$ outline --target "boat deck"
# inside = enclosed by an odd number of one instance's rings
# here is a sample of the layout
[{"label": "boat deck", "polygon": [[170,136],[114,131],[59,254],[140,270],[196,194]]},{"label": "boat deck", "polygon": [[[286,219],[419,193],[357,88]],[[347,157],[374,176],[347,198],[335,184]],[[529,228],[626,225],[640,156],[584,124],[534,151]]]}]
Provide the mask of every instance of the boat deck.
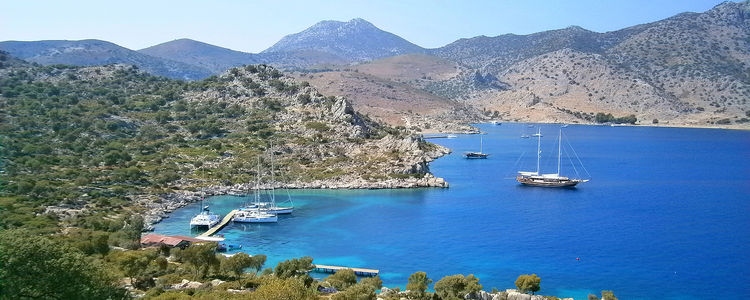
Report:
[{"label": "boat deck", "polygon": [[236,209],[228,213],[218,224],[213,227],[210,228],[205,232],[199,235],[198,238],[211,236],[215,234],[224,227],[231,221],[233,217],[240,210]]},{"label": "boat deck", "polygon": [[348,269],[352,269],[356,275],[363,276],[379,276],[379,270],[373,269],[358,268],[354,268],[339,266],[335,266],[323,265],[315,264],[313,270],[319,272],[330,273],[334,273],[339,270]]}]

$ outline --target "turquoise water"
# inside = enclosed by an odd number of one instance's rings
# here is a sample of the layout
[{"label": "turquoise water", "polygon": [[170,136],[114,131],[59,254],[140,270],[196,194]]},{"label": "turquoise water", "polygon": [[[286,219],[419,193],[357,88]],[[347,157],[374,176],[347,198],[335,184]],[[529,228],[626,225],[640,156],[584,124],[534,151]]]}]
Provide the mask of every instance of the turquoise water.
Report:
[{"label": "turquoise water", "polygon": [[[587,294],[612,289],[620,299],[714,299],[718,294],[740,298],[750,298],[750,132],[725,130],[635,127],[569,126],[564,131],[593,180],[574,189],[555,189],[519,186],[512,177],[517,169],[535,170],[536,139],[519,139],[524,125],[507,123],[500,126],[480,125],[484,132],[484,152],[492,154],[487,160],[465,160],[460,153],[478,150],[480,136],[462,135],[455,139],[432,139],[455,152],[431,163],[431,171],[451,184],[449,189],[375,190],[290,190],[297,208],[292,216],[281,216],[276,224],[230,225],[221,231],[230,243],[243,245],[243,252],[269,255],[268,268],[282,260],[307,255],[314,257],[315,263],[379,269],[386,286],[404,286],[410,273],[422,270],[435,280],[451,274],[476,274],[486,290],[512,288],[519,274],[537,273],[542,279],[540,294],[586,299]],[[156,232],[170,234],[190,234],[188,219],[200,209],[197,204],[178,210],[156,227]],[[554,172],[557,148],[554,142],[559,126],[542,124],[543,172]],[[220,196],[209,199],[215,212],[226,213],[241,204],[243,197]],[[563,159],[563,175],[574,173],[570,161]],[[285,199],[286,191],[276,193]]]}]

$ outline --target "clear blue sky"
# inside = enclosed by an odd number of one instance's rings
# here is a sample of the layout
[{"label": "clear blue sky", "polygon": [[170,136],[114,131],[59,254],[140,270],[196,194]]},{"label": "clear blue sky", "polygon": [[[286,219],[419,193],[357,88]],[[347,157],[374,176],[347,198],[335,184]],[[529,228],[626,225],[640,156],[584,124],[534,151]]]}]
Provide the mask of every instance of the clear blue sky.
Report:
[{"label": "clear blue sky", "polygon": [[286,34],[298,32],[321,20],[347,20],[358,17],[364,18],[380,28],[398,35],[418,45],[429,48],[439,47],[458,39],[481,35],[494,36],[507,33],[524,34],[576,25],[593,31],[604,32],[662,19],[683,12],[703,12],[723,1],[717,0],[522,0],[472,1],[423,0],[377,1],[342,0],[330,1],[303,0],[287,1],[201,1],[195,0],[167,1],[151,0],[109,1],[105,0],[83,1],[0,0],[0,40],[85,39],[92,38],[110,41],[131,49],[138,49],[180,38],[189,38],[241,51],[258,52],[270,46]]}]

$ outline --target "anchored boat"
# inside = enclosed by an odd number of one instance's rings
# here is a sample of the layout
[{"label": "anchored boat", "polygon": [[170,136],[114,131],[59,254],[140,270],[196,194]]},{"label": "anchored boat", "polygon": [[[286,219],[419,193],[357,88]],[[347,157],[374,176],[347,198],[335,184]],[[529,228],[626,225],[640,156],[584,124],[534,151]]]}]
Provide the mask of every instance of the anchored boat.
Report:
[{"label": "anchored boat", "polygon": [[254,204],[241,208],[232,218],[232,222],[249,223],[268,223],[277,222],[278,218],[276,214],[274,214],[262,211],[259,208],[261,204],[260,199],[260,158],[258,158],[257,169],[256,174],[255,195],[255,199]]},{"label": "anchored boat", "polygon": [[562,148],[562,128],[560,131],[558,142],[558,151],[557,172],[553,174],[540,174],[540,166],[541,152],[540,148],[541,142],[541,134],[540,130],[535,136],[538,136],[537,159],[537,167],[535,172],[528,171],[519,171],[516,179],[519,183],[530,186],[549,187],[573,187],[580,183],[584,183],[589,181],[589,179],[583,179],[571,178],[563,176],[560,176],[560,171]]},{"label": "anchored boat", "polygon": [[209,228],[219,223],[220,219],[219,215],[210,213],[209,206],[203,206],[203,196],[201,199],[201,212],[192,218],[190,222],[190,227],[207,227]]},{"label": "anchored boat", "polygon": [[490,154],[483,153],[483,138],[484,137],[480,136],[480,151],[478,152],[465,152],[464,155],[467,159],[486,159],[489,155]]}]

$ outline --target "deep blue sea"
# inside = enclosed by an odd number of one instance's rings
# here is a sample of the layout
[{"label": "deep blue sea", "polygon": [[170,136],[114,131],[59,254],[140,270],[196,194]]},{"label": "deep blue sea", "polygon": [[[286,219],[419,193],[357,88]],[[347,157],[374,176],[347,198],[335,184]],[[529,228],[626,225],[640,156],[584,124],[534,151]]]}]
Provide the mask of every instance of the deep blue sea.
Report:
[{"label": "deep blue sea", "polygon": [[[436,281],[448,274],[476,274],[485,290],[513,288],[515,279],[521,274],[534,273],[542,277],[540,294],[586,299],[588,294],[612,289],[620,299],[716,299],[719,295],[741,299],[750,298],[750,131],[705,129],[590,126],[572,125],[563,129],[566,149],[573,159],[563,154],[562,175],[575,175],[571,161],[577,161],[565,140],[572,146],[593,180],[574,189],[523,187],[512,178],[517,170],[535,170],[536,138],[520,139],[520,133],[536,131],[523,124],[505,123],[501,125],[481,124],[484,152],[492,154],[487,160],[467,160],[460,155],[465,151],[478,151],[481,135],[460,135],[456,138],[430,140],[452,149],[453,153],[430,163],[431,172],[451,183],[448,189],[436,188],[389,190],[290,190],[296,209],[292,216],[281,216],[276,224],[228,225],[222,232],[230,243],[243,245],[243,253],[268,255],[267,268],[282,260],[307,255],[315,258],[315,263],[379,269],[386,286],[406,286],[407,276],[416,271],[424,271]],[[156,227],[156,232],[168,234],[190,234],[188,222],[200,207],[196,204],[176,211]],[[556,165],[558,125],[542,125],[542,172],[554,174]],[[209,199],[212,210],[225,214],[244,201],[243,197],[220,196]],[[277,191],[277,198],[286,198],[286,191]],[[586,172],[576,163],[576,169],[586,177]]]}]

